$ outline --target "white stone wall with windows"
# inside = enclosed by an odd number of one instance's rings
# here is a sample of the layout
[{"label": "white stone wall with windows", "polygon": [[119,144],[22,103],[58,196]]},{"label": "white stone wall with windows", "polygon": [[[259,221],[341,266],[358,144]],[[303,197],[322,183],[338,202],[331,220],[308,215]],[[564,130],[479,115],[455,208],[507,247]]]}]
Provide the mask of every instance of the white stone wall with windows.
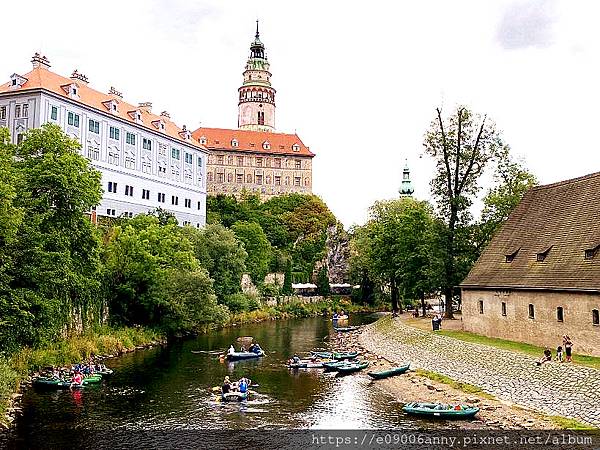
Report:
[{"label": "white stone wall with windows", "polygon": [[[173,138],[159,131],[154,132],[147,128],[111,115],[45,92],[38,91],[33,93],[0,94],[0,127],[8,127],[14,144],[20,142],[28,128],[38,127],[45,123],[56,123],[69,135],[81,143],[81,151],[101,173],[104,196],[96,211],[98,216],[131,216],[159,207],[174,213],[181,225],[188,224],[198,227],[205,226],[206,210],[206,176],[207,152],[191,144]],[[109,184],[116,187],[115,191],[109,190]]]}]

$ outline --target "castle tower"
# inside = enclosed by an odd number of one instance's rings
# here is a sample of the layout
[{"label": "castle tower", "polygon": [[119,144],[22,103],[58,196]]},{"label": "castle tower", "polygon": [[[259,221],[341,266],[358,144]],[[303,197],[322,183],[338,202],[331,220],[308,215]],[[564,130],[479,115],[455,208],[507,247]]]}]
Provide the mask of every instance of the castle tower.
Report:
[{"label": "castle tower", "polygon": [[257,25],[255,38],[250,47],[250,56],[246,64],[243,74],[244,79],[242,86],[238,89],[239,93],[238,116],[238,127],[243,130],[263,131],[272,132],[275,130],[275,96],[276,90],[271,87],[270,79],[269,64],[266,57],[264,44],[259,40],[258,20]]},{"label": "castle tower", "polygon": [[399,190],[400,197],[411,197],[414,192],[414,188],[412,183],[410,179],[410,169],[406,160],[405,165],[403,170],[401,186]]}]

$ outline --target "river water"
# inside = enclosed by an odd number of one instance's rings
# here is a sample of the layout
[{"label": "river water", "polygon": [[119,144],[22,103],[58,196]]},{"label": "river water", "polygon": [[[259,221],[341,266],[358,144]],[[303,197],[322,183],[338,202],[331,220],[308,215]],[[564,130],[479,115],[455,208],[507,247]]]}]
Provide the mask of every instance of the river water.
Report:
[{"label": "river water", "polygon": [[[322,429],[415,428],[418,423],[403,414],[399,403],[374,385],[366,374],[357,374],[341,377],[315,369],[292,371],[284,363],[294,352],[305,353],[316,348],[325,348],[334,334],[331,321],[322,317],[265,322],[215,331],[194,339],[179,341],[166,346],[139,351],[108,360],[107,365],[115,370],[114,375],[97,387],[88,387],[82,390],[45,392],[29,389],[23,396],[23,413],[18,420],[12,443],[35,447],[46,446],[68,448],[85,444],[90,431],[105,431],[103,440],[122,431],[142,430],[259,429]],[[223,404],[215,400],[210,388],[220,384],[226,374],[234,381],[245,375],[259,386],[252,390],[257,392],[247,402]],[[240,336],[252,336],[267,353],[266,357],[254,361],[222,362],[213,354],[192,352],[224,350]],[[376,320],[377,315],[354,315],[349,324],[364,324]]]}]

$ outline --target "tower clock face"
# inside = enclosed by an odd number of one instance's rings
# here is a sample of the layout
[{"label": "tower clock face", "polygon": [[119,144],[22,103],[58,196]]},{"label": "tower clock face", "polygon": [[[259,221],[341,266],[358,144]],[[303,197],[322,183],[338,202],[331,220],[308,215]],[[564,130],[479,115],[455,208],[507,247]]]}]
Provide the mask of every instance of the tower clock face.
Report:
[{"label": "tower clock face", "polygon": [[262,108],[263,106],[263,104],[259,104],[259,107]]}]

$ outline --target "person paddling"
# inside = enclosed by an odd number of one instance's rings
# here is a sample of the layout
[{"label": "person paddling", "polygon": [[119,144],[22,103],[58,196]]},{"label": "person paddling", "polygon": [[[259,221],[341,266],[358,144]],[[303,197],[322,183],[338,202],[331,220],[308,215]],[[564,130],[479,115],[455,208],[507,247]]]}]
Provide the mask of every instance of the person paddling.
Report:
[{"label": "person paddling", "polygon": [[238,385],[238,389],[240,393],[246,393],[248,389],[248,385],[247,380],[246,378],[243,378],[239,380]]},{"label": "person paddling", "polygon": [[75,374],[72,379],[71,387],[78,385],[81,386],[83,381],[83,377],[80,371],[76,371]]},{"label": "person paddling", "polygon": [[231,388],[231,384],[228,376],[226,376],[224,380],[223,384],[221,388],[222,394],[226,394],[230,392]]}]

